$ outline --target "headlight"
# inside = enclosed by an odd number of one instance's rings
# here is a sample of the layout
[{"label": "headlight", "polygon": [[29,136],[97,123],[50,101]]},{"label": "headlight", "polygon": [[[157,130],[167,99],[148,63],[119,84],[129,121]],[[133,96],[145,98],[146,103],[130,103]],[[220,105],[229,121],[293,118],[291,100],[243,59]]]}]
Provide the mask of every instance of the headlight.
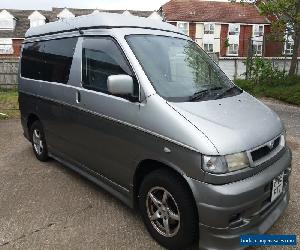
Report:
[{"label": "headlight", "polygon": [[203,159],[202,167],[204,171],[212,173],[226,173],[227,171],[227,164],[224,156],[205,156],[204,154]]},{"label": "headlight", "polygon": [[249,166],[249,161],[246,153],[242,151],[242,153],[233,154],[224,156],[203,156],[203,160],[202,167],[204,171],[211,173],[221,174],[238,170],[245,168]]},{"label": "headlight", "polygon": [[227,163],[229,172],[235,171],[238,170],[245,168],[249,166],[249,162],[247,154],[244,151],[243,153],[239,153],[225,156]]}]

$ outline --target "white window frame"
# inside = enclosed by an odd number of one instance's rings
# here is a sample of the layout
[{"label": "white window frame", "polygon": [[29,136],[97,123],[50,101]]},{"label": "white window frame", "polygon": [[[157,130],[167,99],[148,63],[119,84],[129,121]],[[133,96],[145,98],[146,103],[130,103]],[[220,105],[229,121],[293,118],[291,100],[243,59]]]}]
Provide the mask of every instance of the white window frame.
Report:
[{"label": "white window frame", "polygon": [[[179,30],[188,36],[189,36],[189,22],[186,22],[181,21],[177,22],[177,25],[176,25]],[[181,24],[187,24],[186,30],[185,28],[184,30],[179,27]]]},{"label": "white window frame", "polygon": [[[229,44],[227,51],[227,55],[230,56],[238,56],[239,50],[239,44],[237,43],[231,43],[233,44]],[[237,46],[236,53],[230,53],[230,46],[235,46],[236,45]]]},{"label": "white window frame", "polygon": [[[292,55],[293,53],[294,40],[291,34],[289,33],[292,32],[293,32],[293,28],[292,28],[291,24],[288,23],[286,29],[286,33],[284,39],[285,37],[284,48],[283,54],[286,55]],[[289,45],[289,49],[288,47]]]},{"label": "white window frame", "polygon": [[[293,54],[293,50],[294,42],[293,40],[287,40],[284,44],[284,50],[283,54],[286,55],[291,55]],[[289,47],[289,48],[287,47],[288,45]]]},{"label": "white window frame", "polygon": [[[213,53],[214,51],[214,44],[212,43],[204,43],[203,46],[204,51],[208,53]],[[210,47],[212,49],[210,52]]]},{"label": "white window frame", "polygon": [[[253,43],[252,48],[253,46],[253,55],[256,56],[262,56],[263,48],[263,43],[255,42],[257,43]],[[261,49],[259,51],[258,49],[259,45]],[[259,52],[261,53],[256,53]]]},{"label": "white window frame", "polygon": [[[240,33],[240,24],[236,23],[229,23],[228,28],[228,35],[231,36],[238,36]],[[231,34],[232,33],[234,34]]]},{"label": "white window frame", "polygon": [[204,35],[214,35],[215,31],[215,24],[213,23],[204,23]]},{"label": "white window frame", "polygon": [[14,19],[8,19],[0,18],[0,30],[13,30],[15,26],[15,22]]},{"label": "white window frame", "polygon": [[29,15],[28,19],[30,20],[30,27],[34,27],[42,25],[44,25],[46,21],[46,17],[43,15],[38,11],[35,11]]},{"label": "white window frame", "polygon": [[[253,27],[253,37],[260,37],[264,35],[264,25],[262,24],[254,24]],[[262,28],[261,32],[260,29],[260,28]]]},{"label": "white window frame", "polygon": [[31,20],[30,21],[30,27],[36,27],[42,25],[46,24],[45,23],[45,20],[43,19],[33,19]]},{"label": "white window frame", "polygon": [[13,46],[13,40],[10,38],[0,38],[0,54],[12,54],[14,53]]}]

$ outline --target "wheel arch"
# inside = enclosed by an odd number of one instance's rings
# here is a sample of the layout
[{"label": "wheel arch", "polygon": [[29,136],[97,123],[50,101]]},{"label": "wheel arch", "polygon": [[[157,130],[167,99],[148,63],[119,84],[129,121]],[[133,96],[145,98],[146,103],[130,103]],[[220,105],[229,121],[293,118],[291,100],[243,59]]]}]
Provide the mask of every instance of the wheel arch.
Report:
[{"label": "wheel arch", "polygon": [[134,174],[133,181],[133,206],[138,209],[138,196],[140,187],[144,178],[149,174],[154,171],[158,169],[165,169],[173,173],[179,177],[182,181],[186,187],[190,194],[193,199],[193,203],[194,203],[196,209],[197,209],[196,202],[193,193],[192,188],[189,183],[184,172],[178,167],[173,165],[173,164],[166,163],[156,160],[150,159],[146,159],[141,161],[138,165]]},{"label": "wheel arch", "polygon": [[27,128],[28,136],[30,132],[30,129],[33,123],[38,120],[39,121],[40,121],[39,117],[35,114],[34,113],[30,113],[27,118],[26,124]]}]

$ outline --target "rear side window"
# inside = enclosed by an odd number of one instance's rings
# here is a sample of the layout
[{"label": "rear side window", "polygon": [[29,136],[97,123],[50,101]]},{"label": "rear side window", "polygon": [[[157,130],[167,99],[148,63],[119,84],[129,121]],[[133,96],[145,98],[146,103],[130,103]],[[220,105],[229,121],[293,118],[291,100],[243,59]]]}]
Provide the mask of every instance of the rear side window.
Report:
[{"label": "rear side window", "polygon": [[66,84],[68,82],[71,65],[76,44],[78,38],[66,38],[62,39],[52,40],[46,41],[42,41],[31,43],[26,43],[23,48],[23,51],[21,61],[21,76],[32,79],[45,81],[62,83]]},{"label": "rear side window", "polygon": [[83,43],[82,60],[82,84],[84,88],[94,90],[100,92],[108,93],[107,84],[107,80],[108,76],[113,75],[125,74],[132,76],[134,81],[135,96],[138,92],[138,84],[129,66],[120,49],[117,45],[112,38],[103,37],[101,38],[91,38],[85,39]]}]

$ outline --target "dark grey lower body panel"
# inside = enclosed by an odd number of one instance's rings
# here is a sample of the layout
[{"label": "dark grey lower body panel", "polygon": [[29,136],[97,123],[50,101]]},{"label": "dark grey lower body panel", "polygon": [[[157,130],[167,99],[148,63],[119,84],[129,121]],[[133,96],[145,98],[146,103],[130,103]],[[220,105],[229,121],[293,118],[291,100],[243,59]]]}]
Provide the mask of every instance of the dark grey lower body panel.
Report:
[{"label": "dark grey lower body panel", "polygon": [[102,188],[110,193],[130,207],[133,208],[133,200],[131,195],[130,194],[129,190],[126,189],[108,179],[101,175],[88,169],[83,166],[79,167],[51,153],[48,153],[50,157],[56,160],[65,166],[71,169],[86,178]]},{"label": "dark grey lower body panel", "polygon": [[23,116],[21,116],[21,123],[23,131],[23,133],[24,137],[28,140],[30,140],[29,133],[27,125],[27,119]]}]

